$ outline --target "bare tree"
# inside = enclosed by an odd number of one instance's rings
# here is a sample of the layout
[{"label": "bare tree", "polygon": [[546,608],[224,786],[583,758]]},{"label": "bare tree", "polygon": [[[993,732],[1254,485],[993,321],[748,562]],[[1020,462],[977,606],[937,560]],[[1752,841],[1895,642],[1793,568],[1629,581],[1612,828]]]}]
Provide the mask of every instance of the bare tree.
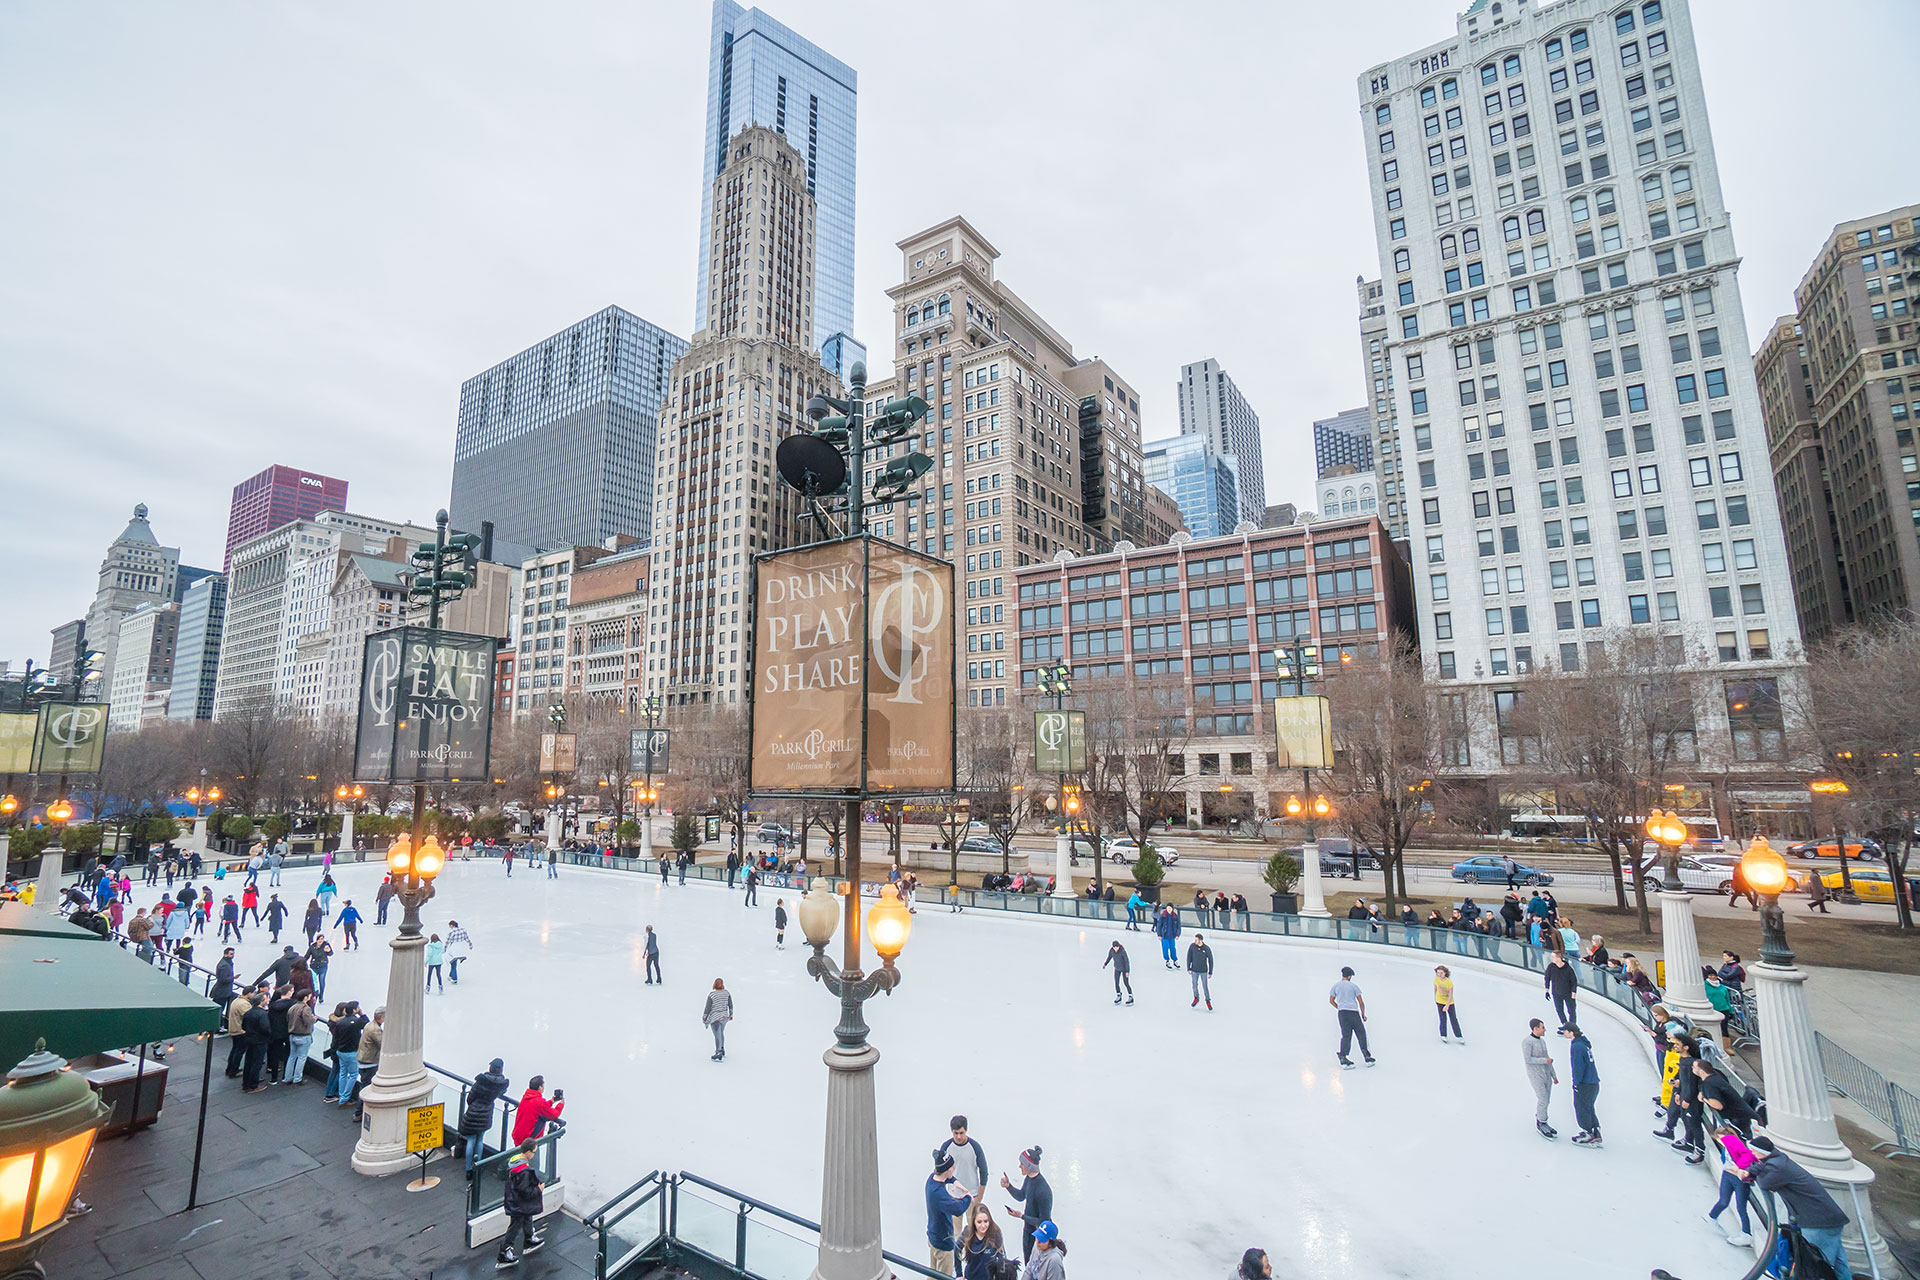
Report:
[{"label": "bare tree", "polygon": [[1179,681],[1147,679],[1103,684],[1087,694],[1088,803],[1083,806],[1082,820],[1094,835],[1096,886],[1101,880],[1098,833],[1104,829],[1133,836],[1144,845],[1153,826],[1185,808],[1174,787],[1184,775],[1185,754],[1190,738],[1190,721]]},{"label": "bare tree", "polygon": [[1339,819],[1358,843],[1375,850],[1382,866],[1387,914],[1397,915],[1399,897],[1406,895],[1404,856],[1425,803],[1440,750],[1441,725],[1436,693],[1424,682],[1420,658],[1408,639],[1397,633],[1377,662],[1364,660],[1341,668],[1327,684],[1335,753],[1334,762],[1326,777],[1339,802]]},{"label": "bare tree", "polygon": [[239,813],[253,813],[257,806],[279,799],[284,789],[284,769],[287,761],[294,724],[289,715],[268,696],[260,696],[236,705],[228,714],[213,722],[210,752],[216,774],[225,780],[225,806]]},{"label": "bare tree", "polygon": [[[1915,921],[1905,888],[1916,823],[1920,823],[1920,726],[1914,718],[1920,703],[1920,626],[1900,620],[1842,634],[1810,653],[1805,715],[1821,748],[1822,769],[1849,788],[1843,797],[1833,796],[1837,813],[1852,819],[1858,828],[1878,840],[1892,882],[1899,928],[1912,930]],[[1835,832],[1844,871],[1845,828]]]},{"label": "bare tree", "polygon": [[1700,694],[1698,675],[1670,659],[1656,636],[1620,630],[1587,647],[1584,669],[1572,672],[1538,669],[1521,683],[1519,725],[1539,738],[1542,776],[1580,807],[1609,857],[1618,907],[1626,908],[1626,875],[1632,875],[1640,931],[1651,932],[1651,920],[1640,862],[1645,816],[1666,799],[1666,786],[1699,761],[1695,724],[1695,703]]}]

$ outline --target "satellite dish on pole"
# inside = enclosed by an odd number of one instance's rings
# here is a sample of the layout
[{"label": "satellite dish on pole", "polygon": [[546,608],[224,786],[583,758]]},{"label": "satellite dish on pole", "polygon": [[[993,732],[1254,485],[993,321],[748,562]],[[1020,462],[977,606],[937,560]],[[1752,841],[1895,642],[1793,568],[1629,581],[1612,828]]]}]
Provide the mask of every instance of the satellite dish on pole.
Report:
[{"label": "satellite dish on pole", "polygon": [[809,434],[795,434],[782,441],[776,450],[776,466],[784,482],[793,489],[809,497],[818,497],[839,492],[846,485],[848,469],[846,461],[838,449],[825,440]]}]

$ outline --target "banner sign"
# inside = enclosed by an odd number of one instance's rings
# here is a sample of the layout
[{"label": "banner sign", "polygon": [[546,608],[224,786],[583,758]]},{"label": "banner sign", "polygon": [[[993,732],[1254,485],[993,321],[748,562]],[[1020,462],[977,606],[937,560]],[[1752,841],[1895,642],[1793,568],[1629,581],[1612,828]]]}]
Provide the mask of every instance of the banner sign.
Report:
[{"label": "banner sign", "polygon": [[407,1151],[416,1154],[430,1152],[445,1145],[444,1122],[444,1102],[408,1107],[406,1114]]},{"label": "banner sign", "polygon": [[629,772],[642,775],[664,775],[670,772],[670,729],[635,729],[630,731],[629,748]]},{"label": "banner sign", "polygon": [[952,564],[867,536],[860,536],[757,558],[751,782],[756,794],[951,790],[954,783],[954,633]]},{"label": "banner sign", "polygon": [[34,713],[11,714],[0,714],[0,773],[26,773],[32,770],[33,751],[40,716]]},{"label": "banner sign", "polygon": [[1077,710],[1043,710],[1035,711],[1034,770],[1043,773],[1066,773],[1083,772],[1086,768],[1085,712]]},{"label": "banner sign", "polygon": [[40,707],[33,748],[32,770],[43,773],[76,774],[98,773],[101,769],[111,705],[104,703],[52,703]]},{"label": "banner sign", "polygon": [[453,782],[485,778],[489,759],[496,641],[493,637],[415,627],[403,627],[371,634],[366,640],[355,751],[354,781],[381,783]]},{"label": "banner sign", "polygon": [[545,773],[573,773],[577,768],[577,735],[570,733],[546,732],[541,736],[539,771]]},{"label": "banner sign", "polygon": [[1283,758],[1281,767],[1329,768],[1334,754],[1327,698],[1320,696],[1275,698],[1273,712],[1278,748]]}]

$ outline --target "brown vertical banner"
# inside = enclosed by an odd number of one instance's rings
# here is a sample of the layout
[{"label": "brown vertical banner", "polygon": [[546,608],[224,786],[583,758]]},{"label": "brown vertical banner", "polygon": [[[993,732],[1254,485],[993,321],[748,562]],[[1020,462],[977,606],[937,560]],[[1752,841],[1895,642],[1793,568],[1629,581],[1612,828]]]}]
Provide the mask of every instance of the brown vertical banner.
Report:
[{"label": "brown vertical banner", "polygon": [[758,561],[756,578],[754,701],[751,785],[757,791],[808,789],[857,791],[861,785],[862,703],[866,602],[863,540],[856,538],[798,549]]},{"label": "brown vertical banner", "polygon": [[868,698],[867,787],[873,791],[952,789],[955,778],[954,743],[955,690],[954,665],[953,565],[877,539],[870,541],[868,576]]}]

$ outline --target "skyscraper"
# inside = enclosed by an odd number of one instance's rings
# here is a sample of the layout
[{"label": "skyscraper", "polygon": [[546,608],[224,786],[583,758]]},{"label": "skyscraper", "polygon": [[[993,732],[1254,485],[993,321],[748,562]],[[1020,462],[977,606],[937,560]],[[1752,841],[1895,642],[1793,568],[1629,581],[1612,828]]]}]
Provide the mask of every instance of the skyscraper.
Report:
[{"label": "skyscraper", "polygon": [[840,393],[840,377],[823,367],[814,348],[813,280],[816,215],[805,156],[772,128],[755,126],[732,136],[726,163],[714,182],[708,235],[716,263],[708,324],[672,366],[659,419],[650,558],[644,568],[651,581],[645,687],[677,705],[740,703],[747,665],[742,635],[752,633],[751,561],[754,552],[784,548],[794,539],[795,495],[778,482],[773,453],[784,437],[809,427],[804,408],[811,395]]},{"label": "skyscraper", "polygon": [[1340,412],[1330,418],[1313,421],[1312,428],[1317,475],[1323,478],[1332,467],[1345,466],[1371,471],[1373,465],[1372,428],[1371,414],[1365,406]]},{"label": "skyscraper", "polygon": [[112,705],[109,722],[110,728],[117,731],[139,730],[144,719],[165,718],[175,669],[179,607],[170,600],[163,603],[144,603],[121,620],[116,641],[116,654],[110,684],[101,696]]},{"label": "skyscraper", "polygon": [[168,718],[172,720],[208,720],[212,718],[226,603],[227,579],[223,573],[199,579],[189,587],[180,604],[172,683],[169,695]]},{"label": "skyscraper", "polygon": [[1492,5],[1476,0],[1449,39],[1383,63],[1358,76],[1388,324],[1387,360],[1406,463],[1423,656],[1433,677],[1478,684],[1474,723],[1502,725],[1493,762],[1519,763],[1509,712],[1520,694],[1497,687],[1541,662],[1571,672],[1605,651],[1609,634],[1649,634],[1673,662],[1723,669],[1726,699],[1702,703],[1698,742],[1731,746],[1742,763],[1783,760],[1779,667],[1800,640],[1736,276],[1738,259],[1719,182],[1686,0]]},{"label": "skyscraper", "polygon": [[348,488],[347,481],[276,464],[233,487],[227,537],[221,571],[230,570],[235,547],[294,520],[310,519],[323,510],[345,510]]},{"label": "skyscraper", "polygon": [[[855,152],[857,104],[857,73],[758,9],[744,9],[732,0],[714,0],[711,38],[695,321],[696,329],[712,327],[717,321],[710,313],[718,289],[714,245],[716,183],[730,163],[730,141],[741,131],[757,124],[781,134],[803,157],[805,188],[818,209],[813,272],[804,284],[814,326],[801,340],[810,352],[827,347],[831,337],[853,331]],[[841,374],[854,356],[840,346],[830,367]]]},{"label": "skyscraper", "polygon": [[1780,320],[1758,356],[1758,370],[1801,622],[1810,641],[1852,620],[1911,616],[1920,602],[1920,455],[1914,434],[1920,415],[1920,361],[1915,319],[1920,293],[1920,204],[1911,204],[1839,224],[1820,248],[1795,292],[1797,315]]},{"label": "skyscraper", "polygon": [[179,548],[160,546],[148,523],[148,507],[143,503],[136,506],[129,524],[110,546],[98,572],[96,594],[85,618],[84,639],[87,648],[103,653],[101,686],[96,693],[103,701],[112,687],[120,622],[141,606],[173,602],[180,556]]},{"label": "skyscraper", "polygon": [[[1184,365],[1177,389],[1181,435],[1204,435],[1214,454],[1234,467],[1238,507],[1236,516],[1226,522],[1219,532],[1229,532],[1241,519],[1259,524],[1265,513],[1264,469],[1259,417],[1217,360],[1210,359]],[[1189,529],[1195,528],[1189,515]]]},{"label": "skyscraper", "polygon": [[1367,280],[1363,275],[1356,282],[1363,374],[1368,393],[1368,410],[1372,418],[1374,469],[1379,481],[1379,514],[1394,539],[1405,542],[1407,535],[1407,507],[1404,499],[1405,475],[1393,395],[1394,380],[1385,355],[1388,333],[1383,283],[1378,279]]},{"label": "skyscraper", "polygon": [[1178,436],[1144,443],[1144,469],[1147,482],[1169,495],[1177,505],[1187,530],[1197,539],[1227,535],[1241,522],[1236,471],[1230,460],[1217,456],[1208,437],[1196,434]]},{"label": "skyscraper", "polygon": [[686,341],[612,305],[463,383],[460,394],[450,508],[453,526],[474,531],[491,519],[501,540],[530,545],[599,544],[618,533],[646,539],[651,523],[655,433],[669,367],[687,348]]}]

